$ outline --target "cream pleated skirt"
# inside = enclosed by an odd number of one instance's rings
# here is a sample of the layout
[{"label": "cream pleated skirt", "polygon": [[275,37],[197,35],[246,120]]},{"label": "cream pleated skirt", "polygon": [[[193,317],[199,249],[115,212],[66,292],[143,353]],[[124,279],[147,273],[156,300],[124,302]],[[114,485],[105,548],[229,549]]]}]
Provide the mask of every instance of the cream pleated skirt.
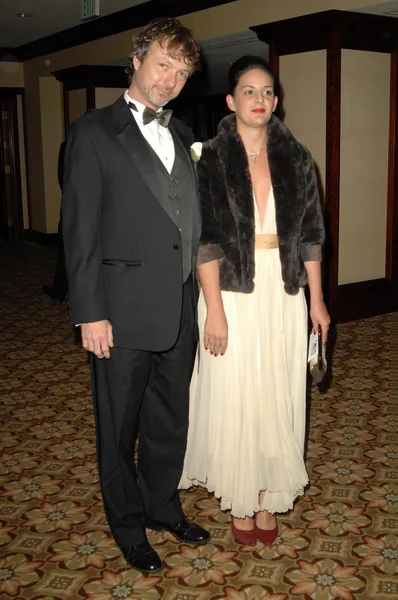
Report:
[{"label": "cream pleated skirt", "polygon": [[[296,497],[302,493],[308,479],[303,459],[305,424],[307,329],[307,310],[303,290],[293,297],[284,291],[278,248],[255,250],[255,290],[251,294],[221,292],[228,324],[228,347],[224,356],[213,357],[203,346],[203,336],[206,308],[204,297],[200,295],[198,308],[200,339],[190,390],[190,415],[187,448],[180,488],[186,489],[193,485],[203,486],[220,498],[222,510],[230,509],[235,517],[249,516],[263,508],[272,513],[285,512],[291,508]],[[271,188],[263,226],[260,226],[258,211],[255,203],[256,233],[276,233],[274,197]],[[259,493],[265,489],[263,501],[259,506]]]}]

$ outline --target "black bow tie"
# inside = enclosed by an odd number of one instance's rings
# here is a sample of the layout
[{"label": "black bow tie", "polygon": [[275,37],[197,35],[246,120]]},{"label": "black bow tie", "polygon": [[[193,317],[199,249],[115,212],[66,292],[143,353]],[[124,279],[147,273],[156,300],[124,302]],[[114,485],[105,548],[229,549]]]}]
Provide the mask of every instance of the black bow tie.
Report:
[{"label": "black bow tie", "polygon": [[[156,119],[161,126],[168,127],[172,114],[172,110],[170,109],[163,110],[159,112],[156,112],[152,109],[146,107],[143,112],[142,118],[143,120],[143,124],[146,125]],[[129,107],[137,111],[137,108],[133,102],[129,102]]]},{"label": "black bow tie", "polygon": [[152,109],[146,107],[143,112],[142,116],[144,125],[149,123],[156,119],[162,127],[168,127],[172,114],[172,110],[170,109],[163,110],[159,112],[156,112]]}]

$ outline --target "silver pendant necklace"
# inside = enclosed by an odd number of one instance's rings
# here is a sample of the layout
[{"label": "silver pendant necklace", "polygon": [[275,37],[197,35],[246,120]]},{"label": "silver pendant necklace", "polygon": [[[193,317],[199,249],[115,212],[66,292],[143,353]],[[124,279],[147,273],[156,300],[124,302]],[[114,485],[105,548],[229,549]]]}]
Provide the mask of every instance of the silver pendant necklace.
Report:
[{"label": "silver pendant necklace", "polygon": [[246,154],[249,155],[255,164],[257,163],[257,158],[262,151],[266,149],[267,146],[265,146],[265,147],[255,152],[252,152],[246,151]]}]

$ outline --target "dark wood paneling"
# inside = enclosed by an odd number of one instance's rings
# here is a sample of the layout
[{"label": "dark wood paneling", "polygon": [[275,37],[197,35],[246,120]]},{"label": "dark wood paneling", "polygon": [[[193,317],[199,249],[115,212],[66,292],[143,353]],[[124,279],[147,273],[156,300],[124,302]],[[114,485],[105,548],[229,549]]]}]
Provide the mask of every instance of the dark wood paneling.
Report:
[{"label": "dark wood paneling", "polygon": [[269,44],[274,43],[276,52],[279,56],[323,49],[328,47],[331,32],[337,32],[340,36],[342,48],[391,53],[397,45],[398,39],[398,20],[390,17],[335,10],[330,10],[317,13],[256,26],[250,28],[258,35],[259,39]]},{"label": "dark wood paneling", "polygon": [[274,42],[269,43],[269,59],[268,61],[271,69],[276,79],[276,83],[275,90],[279,101],[277,107],[275,111],[276,116],[277,116],[283,120],[284,113],[283,108],[283,90],[280,84],[280,64],[279,55],[277,54]]},{"label": "dark wood paneling", "polygon": [[280,66],[279,55],[276,50],[275,44],[274,42],[270,42],[269,47],[269,64],[274,75],[277,79],[279,79],[280,73]]},{"label": "dark wood paneling", "polygon": [[24,240],[43,245],[48,246],[58,246],[58,234],[54,233],[50,234],[41,232],[34,230],[24,230]]},{"label": "dark wood paneling", "polygon": [[3,180],[2,201],[2,233],[8,240],[17,242],[20,241],[23,224],[22,191],[20,168],[21,170],[20,156],[18,110],[18,96],[23,96],[23,91],[19,88],[0,88],[0,137],[1,141],[0,158],[0,167]]},{"label": "dark wood paneling", "polygon": [[65,136],[70,124],[69,109],[69,95],[68,90],[64,84],[63,87],[63,105],[64,127],[64,138]]},{"label": "dark wood paneling", "polygon": [[14,59],[16,58],[15,53],[15,48],[12,48],[0,47],[0,61],[7,59],[10,59],[11,57]]},{"label": "dark wood paneling", "polygon": [[332,317],[334,319],[337,305],[339,230],[340,184],[340,130],[341,108],[341,52],[340,37],[338,32],[332,32],[329,36],[327,55],[326,99],[327,103],[326,142],[325,187],[325,224],[326,232],[324,278],[326,288],[325,295]]},{"label": "dark wood paneling", "polygon": [[62,82],[64,86],[67,90],[73,90],[80,89],[92,86],[93,88],[98,87],[103,87],[112,88],[110,87],[122,88],[127,87],[127,75],[123,66],[84,65],[80,65],[75,67],[59,70],[52,73],[58,81]]},{"label": "dark wood paneling", "polygon": [[85,23],[12,49],[6,49],[21,61],[25,61],[30,59],[59,51],[85,43],[143,26],[158,17],[178,17],[217,6],[229,3],[234,0],[184,0],[155,0],[138,5]]},{"label": "dark wood paneling", "polygon": [[28,225],[30,229],[32,221],[32,212],[31,189],[30,178],[29,163],[27,155],[28,137],[27,129],[26,110],[26,105],[25,90],[20,91],[22,99],[23,119],[23,125],[24,147],[25,153],[24,157],[25,161],[26,177],[26,191],[27,195],[28,215]]},{"label": "dark wood paneling", "polygon": [[[123,88],[128,87],[128,77],[125,71],[125,66],[87,65],[81,65],[52,72],[56,79],[61,82],[67,90],[73,90],[86,88],[87,86],[113,88]],[[189,79],[182,92],[185,95],[198,96],[202,95],[207,83],[207,78],[205,70],[200,71],[196,71]]]},{"label": "dark wood paneling", "polygon": [[[323,49],[327,49],[327,120],[326,143],[325,222],[327,235],[324,265],[325,294],[334,322],[353,320],[385,313],[398,308],[398,82],[398,20],[388,17],[333,10],[251,27],[260,39],[270,45],[270,60],[277,64],[279,56]],[[391,53],[390,119],[386,265],[386,278],[338,286],[339,246],[340,166],[341,72],[341,48]]]},{"label": "dark wood paneling", "polygon": [[12,132],[12,136],[10,139],[10,159],[12,187],[12,193],[14,200],[14,205],[13,209],[14,215],[14,241],[21,241],[21,232],[23,229],[23,206],[22,193],[21,170],[19,134],[18,109],[18,103],[17,96],[15,96],[12,106],[10,117],[12,120],[11,128]]},{"label": "dark wood paneling", "polygon": [[91,110],[96,108],[96,99],[95,88],[93,85],[89,85],[86,89],[86,108],[87,110]]},{"label": "dark wood paneling", "polygon": [[352,321],[392,312],[398,310],[398,291],[397,287],[385,278],[380,279],[348,284],[339,286],[336,299],[337,301],[333,318],[334,322],[341,322]]},{"label": "dark wood paneling", "polygon": [[24,94],[24,88],[22,87],[0,87],[0,91],[2,96],[2,98],[12,99],[16,94]]},{"label": "dark wood paneling", "polygon": [[398,281],[398,244],[397,240],[398,236],[398,50],[397,49],[391,54],[390,77],[390,112],[389,135],[388,179],[387,216],[386,247],[386,276],[389,281]]}]

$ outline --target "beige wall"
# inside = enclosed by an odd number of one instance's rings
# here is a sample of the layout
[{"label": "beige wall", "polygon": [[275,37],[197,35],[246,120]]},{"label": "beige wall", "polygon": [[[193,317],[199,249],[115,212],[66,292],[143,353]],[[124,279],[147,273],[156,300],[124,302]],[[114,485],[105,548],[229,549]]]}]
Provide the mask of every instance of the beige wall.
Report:
[{"label": "beige wall", "polygon": [[111,104],[114,103],[125,90],[125,88],[96,88],[95,93],[95,104],[96,108],[102,108]]},{"label": "beige wall", "polygon": [[24,87],[24,64],[15,62],[4,62],[0,61],[0,87]]},{"label": "beige wall", "polygon": [[[58,142],[58,127],[53,131],[47,131],[40,126],[42,112],[40,106],[45,90],[40,93],[38,82],[40,77],[48,77],[54,71],[82,64],[98,64],[125,56],[130,52],[131,38],[134,29],[72,48],[34,59],[25,63],[25,82],[27,107],[28,157],[31,186],[32,227],[47,232],[46,217],[46,206],[54,202],[58,205],[58,200],[45,196],[44,171],[39,159],[43,154],[43,144],[42,133],[45,133],[46,143],[55,146]],[[239,0],[232,3],[184,16],[180,19],[185,25],[192,28],[197,39],[202,40],[239,32],[251,26],[326,10],[335,9],[346,10],[383,3],[378,0],[286,0],[280,2],[266,2],[262,0]],[[62,100],[60,96],[56,99],[58,106],[53,109],[62,113]],[[51,209],[51,214],[57,211],[57,205],[55,210]]]},{"label": "beige wall", "polygon": [[58,154],[63,135],[62,126],[62,113],[60,108],[61,86],[53,77],[40,77],[41,114],[42,144],[43,151],[42,158],[43,166],[46,233],[56,233],[59,219],[61,192],[58,183]]},{"label": "beige wall", "polygon": [[343,50],[342,55],[341,161],[340,195],[339,284],[355,282],[385,277],[388,161],[390,56],[386,54]]},{"label": "beige wall", "polygon": [[299,141],[308,147],[316,164],[320,178],[320,191],[323,198],[325,185],[326,147],[325,140],[326,126],[326,50],[280,57],[280,77],[284,94],[283,105],[285,116],[284,121]]}]

